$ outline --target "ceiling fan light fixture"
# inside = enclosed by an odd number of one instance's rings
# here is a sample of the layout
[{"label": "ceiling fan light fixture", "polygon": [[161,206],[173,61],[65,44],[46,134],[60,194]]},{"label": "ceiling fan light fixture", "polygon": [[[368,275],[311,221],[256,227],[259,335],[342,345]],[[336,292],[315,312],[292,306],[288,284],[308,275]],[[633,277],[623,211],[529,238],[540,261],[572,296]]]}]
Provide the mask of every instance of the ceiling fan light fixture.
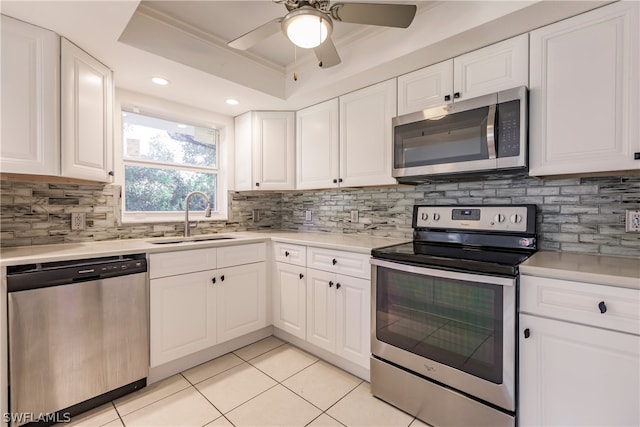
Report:
[{"label": "ceiling fan light fixture", "polygon": [[332,22],[326,14],[310,6],[304,6],[288,13],[282,21],[282,30],[291,42],[297,46],[305,49],[314,48],[320,45],[330,36],[333,26]]}]

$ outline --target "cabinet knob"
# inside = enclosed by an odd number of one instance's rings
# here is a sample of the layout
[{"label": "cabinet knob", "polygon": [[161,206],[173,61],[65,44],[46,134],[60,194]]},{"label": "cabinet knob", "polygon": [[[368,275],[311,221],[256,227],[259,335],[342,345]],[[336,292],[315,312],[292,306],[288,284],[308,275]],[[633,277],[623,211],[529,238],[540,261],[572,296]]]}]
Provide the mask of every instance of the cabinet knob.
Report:
[{"label": "cabinet knob", "polygon": [[455,92],[454,95],[454,99],[457,99],[461,97],[461,96],[460,92]]},{"label": "cabinet knob", "polygon": [[288,257],[290,254],[288,251],[285,251],[285,257]]},{"label": "cabinet knob", "polygon": [[329,287],[332,287],[334,283],[331,281],[329,281]]},{"label": "cabinet knob", "polygon": [[339,181],[337,179],[333,179],[333,183],[337,183]]},{"label": "cabinet knob", "polygon": [[598,305],[598,307],[601,313],[602,314],[606,313],[607,309],[606,305],[604,301],[601,301]]},{"label": "cabinet knob", "polygon": [[447,94],[449,95],[445,95],[444,97],[444,101],[450,101],[451,99],[451,95]]},{"label": "cabinet knob", "polygon": [[214,276],[211,280],[213,285],[214,284],[216,283],[216,279]]},{"label": "cabinet knob", "polygon": [[335,265],[337,264],[337,260],[335,258],[332,260],[332,264]]},{"label": "cabinet knob", "polygon": [[225,276],[223,274],[220,278],[221,281],[224,281],[225,280]]},{"label": "cabinet knob", "polygon": [[338,180],[339,183],[342,183],[343,181],[342,177],[341,179],[340,177]]},{"label": "cabinet knob", "polygon": [[341,285],[342,284],[338,283],[336,285],[336,289],[340,289]]},{"label": "cabinet knob", "polygon": [[301,279],[305,278],[304,277],[304,276],[301,272],[299,275],[300,280]]},{"label": "cabinet knob", "polygon": [[259,181],[258,183],[257,181],[255,184],[256,187],[259,187],[260,185]]},{"label": "cabinet knob", "polygon": [[[114,175],[114,171],[109,171],[108,174],[109,176],[113,177]],[[636,153],[639,154],[640,154],[640,153]]]},{"label": "cabinet knob", "polygon": [[524,338],[526,339],[530,337],[531,333],[530,334],[530,330],[531,329],[527,328],[525,329],[524,330]]},{"label": "cabinet knob", "polygon": [[640,160],[640,152],[636,152],[635,154],[634,152],[634,160]]}]

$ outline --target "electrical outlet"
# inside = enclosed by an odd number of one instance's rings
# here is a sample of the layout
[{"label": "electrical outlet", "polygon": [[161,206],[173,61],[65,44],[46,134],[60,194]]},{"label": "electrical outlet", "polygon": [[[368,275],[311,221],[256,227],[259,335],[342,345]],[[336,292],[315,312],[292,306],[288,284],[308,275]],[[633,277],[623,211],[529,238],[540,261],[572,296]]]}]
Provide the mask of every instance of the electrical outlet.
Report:
[{"label": "electrical outlet", "polygon": [[626,209],[626,232],[640,232],[640,210],[634,210]]},{"label": "electrical outlet", "polygon": [[257,222],[260,221],[260,211],[257,209],[253,209],[252,212],[252,220],[253,222]]},{"label": "electrical outlet", "polygon": [[305,213],[305,222],[311,222],[312,220],[312,211],[310,210],[306,210]]},{"label": "electrical outlet", "polygon": [[358,223],[359,221],[359,211],[357,210],[353,210],[350,212],[351,222],[352,223]]},{"label": "electrical outlet", "polygon": [[74,230],[84,230],[86,226],[86,214],[84,213],[71,213],[71,229]]}]

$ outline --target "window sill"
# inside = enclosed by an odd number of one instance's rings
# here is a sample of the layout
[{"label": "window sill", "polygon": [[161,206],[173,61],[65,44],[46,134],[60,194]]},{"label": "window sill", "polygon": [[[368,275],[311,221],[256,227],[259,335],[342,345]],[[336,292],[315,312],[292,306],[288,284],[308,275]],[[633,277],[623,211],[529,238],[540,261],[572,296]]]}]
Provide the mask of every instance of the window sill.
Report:
[{"label": "window sill", "polygon": [[[137,214],[127,213],[129,214],[123,214],[122,219],[123,224],[159,223],[178,222],[182,223],[185,219],[184,213],[180,214],[171,213]],[[189,212],[189,223],[198,222],[226,221],[229,215],[221,213],[212,213],[211,217],[208,218],[204,216],[204,212]]]}]

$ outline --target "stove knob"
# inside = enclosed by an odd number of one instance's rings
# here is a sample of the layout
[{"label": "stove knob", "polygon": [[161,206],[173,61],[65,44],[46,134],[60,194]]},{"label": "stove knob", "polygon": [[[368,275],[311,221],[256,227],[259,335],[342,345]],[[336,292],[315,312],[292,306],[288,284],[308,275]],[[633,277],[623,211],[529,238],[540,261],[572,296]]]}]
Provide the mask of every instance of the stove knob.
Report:
[{"label": "stove knob", "polygon": [[518,214],[514,214],[510,216],[510,221],[515,224],[520,223],[522,220],[522,216]]},{"label": "stove knob", "polygon": [[421,218],[423,221],[427,221],[428,219],[428,213],[424,212],[421,213]]},{"label": "stove knob", "polygon": [[505,217],[504,215],[499,213],[500,214],[496,214],[494,218],[494,221],[498,223],[503,223],[505,221]]},{"label": "stove knob", "polygon": [[438,221],[440,218],[440,214],[438,213],[434,213],[433,215],[433,219],[434,221]]}]

